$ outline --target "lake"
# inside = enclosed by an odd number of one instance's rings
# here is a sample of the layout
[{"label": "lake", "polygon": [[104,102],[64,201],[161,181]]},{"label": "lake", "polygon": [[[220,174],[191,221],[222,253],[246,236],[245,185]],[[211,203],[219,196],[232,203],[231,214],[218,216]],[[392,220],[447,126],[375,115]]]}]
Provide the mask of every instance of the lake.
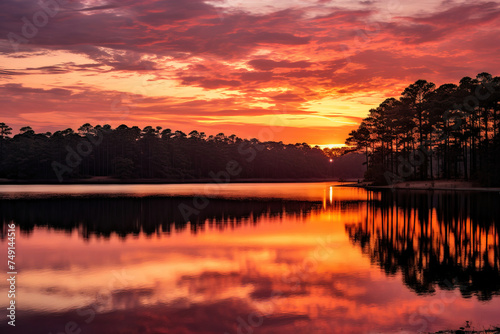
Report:
[{"label": "lake", "polygon": [[[8,224],[16,224],[16,328],[9,327],[4,313],[0,318],[0,333],[222,333],[410,333],[457,329],[468,321],[476,330],[500,325],[500,237],[500,193],[436,191],[369,191],[359,188],[340,187],[333,183],[290,183],[248,184],[118,185],[0,185],[1,250],[0,267],[7,278]],[[4,278],[0,282],[0,307],[6,315],[8,282]]]}]

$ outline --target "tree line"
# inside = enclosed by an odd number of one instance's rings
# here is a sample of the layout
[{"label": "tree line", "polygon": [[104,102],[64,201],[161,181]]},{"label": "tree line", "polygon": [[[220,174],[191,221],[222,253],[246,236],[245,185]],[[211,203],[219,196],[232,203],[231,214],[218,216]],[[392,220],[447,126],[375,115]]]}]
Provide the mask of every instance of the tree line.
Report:
[{"label": "tree line", "polygon": [[272,141],[262,142],[257,139],[243,139],[234,135],[227,136],[223,133],[207,136],[204,132],[192,131],[188,134],[159,127],[146,126],[142,129],[136,126],[121,125],[115,128],[108,125],[98,125],[84,124],[76,131],[69,129],[53,132],[37,133],[30,127],[22,127],[19,133],[11,137],[13,129],[4,123],[0,123],[0,178],[24,180],[66,180],[105,176],[127,179],[160,179],[177,180],[214,179],[221,182],[228,182],[232,179],[275,179],[326,178],[331,177],[330,151],[326,152],[317,147],[310,147],[307,143],[288,144]]},{"label": "tree line", "polygon": [[422,79],[406,87],[399,98],[388,98],[377,107],[372,109],[356,130],[352,131],[345,142],[355,150],[365,155],[367,167],[365,178],[379,184],[389,184],[410,180],[461,179],[479,181],[486,185],[500,185],[500,175],[497,171],[500,159],[500,77],[494,77],[488,73],[479,73],[476,78],[466,77],[462,78],[458,85],[449,83],[437,87],[434,83]]}]

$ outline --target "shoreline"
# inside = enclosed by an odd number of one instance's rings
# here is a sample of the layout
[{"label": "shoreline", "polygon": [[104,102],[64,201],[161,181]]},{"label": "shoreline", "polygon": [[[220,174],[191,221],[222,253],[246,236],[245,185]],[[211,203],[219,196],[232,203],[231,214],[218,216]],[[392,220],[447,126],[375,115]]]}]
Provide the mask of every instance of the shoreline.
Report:
[{"label": "shoreline", "polygon": [[22,180],[0,179],[0,185],[82,185],[89,184],[96,185],[100,184],[104,185],[111,184],[181,184],[197,184],[218,183],[222,184],[241,183],[306,183],[329,182],[348,182],[350,181],[329,178],[329,179],[310,178],[304,179],[232,179],[228,180],[224,179],[221,180],[210,178],[182,180],[168,179],[127,179],[125,180],[102,177],[103,178],[80,179],[67,180],[60,182],[57,180]]},{"label": "shoreline", "polygon": [[378,186],[367,182],[342,185],[337,186],[356,187],[363,188],[367,190],[389,190],[404,191],[408,190],[417,191],[460,191],[495,192],[500,192],[500,187],[487,187],[479,185],[478,183],[466,181],[446,180],[439,180],[435,181],[413,181],[397,183],[392,185]]},{"label": "shoreline", "polygon": [[117,185],[158,184],[170,185],[179,184],[206,184],[211,183],[226,184],[249,183],[307,183],[330,182],[340,183],[333,186],[337,187],[343,187],[362,188],[367,190],[428,191],[463,191],[486,192],[500,192],[500,187],[485,187],[473,182],[450,180],[426,181],[411,181],[382,186],[374,185],[369,182],[359,182],[354,179],[321,179],[317,178],[295,179],[242,179],[218,180],[209,178],[184,180],[166,179],[128,179],[124,180],[105,177],[95,177],[97,178],[67,180],[60,182],[57,180],[22,180],[0,179],[0,186],[3,185]]}]

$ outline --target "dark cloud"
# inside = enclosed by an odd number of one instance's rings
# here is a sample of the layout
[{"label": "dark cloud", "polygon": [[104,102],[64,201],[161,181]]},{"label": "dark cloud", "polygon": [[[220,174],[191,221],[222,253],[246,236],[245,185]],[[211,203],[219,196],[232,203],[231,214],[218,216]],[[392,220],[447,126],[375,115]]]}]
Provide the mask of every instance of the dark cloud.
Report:
[{"label": "dark cloud", "polygon": [[436,13],[422,15],[411,17],[403,17],[404,22],[390,23],[385,26],[390,32],[408,44],[420,44],[448,39],[460,37],[468,34],[471,29],[477,29],[482,26],[486,26],[498,21],[500,17],[500,5],[495,2],[485,2],[487,3],[465,4],[460,4]]},{"label": "dark cloud", "polygon": [[10,83],[12,84],[5,84],[0,87],[8,97],[9,93],[10,95],[39,94],[59,96],[67,96],[72,94],[72,91],[67,89],[59,88],[46,89],[36,88],[24,87],[20,84]]},{"label": "dark cloud", "polygon": [[285,60],[280,61],[276,61],[269,59],[255,59],[248,62],[248,64],[258,70],[266,71],[271,70],[277,68],[306,68],[311,66],[311,63],[307,61],[299,61],[293,62]]},{"label": "dark cloud", "polygon": [[209,79],[207,80],[203,80],[199,83],[202,87],[212,89],[217,88],[239,87],[241,84],[238,80],[233,80],[213,79]]},{"label": "dark cloud", "polygon": [[79,11],[91,11],[104,10],[120,8],[120,6],[116,4],[108,4],[106,5],[96,6],[84,8],[82,9],[77,10]]},{"label": "dark cloud", "polygon": [[239,73],[235,74],[243,81],[256,82],[268,82],[273,80],[276,79],[276,78],[272,72],[262,71],[246,71],[248,72]]}]

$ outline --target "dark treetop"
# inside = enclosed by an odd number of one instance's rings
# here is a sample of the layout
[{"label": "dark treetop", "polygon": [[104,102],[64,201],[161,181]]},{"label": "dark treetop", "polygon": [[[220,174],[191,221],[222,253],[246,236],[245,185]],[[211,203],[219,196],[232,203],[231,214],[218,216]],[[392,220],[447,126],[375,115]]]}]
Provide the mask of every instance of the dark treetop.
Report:
[{"label": "dark treetop", "polygon": [[487,73],[479,73],[475,79],[465,77],[461,79],[458,86],[454,84],[444,84],[437,88],[433,83],[420,79],[406,88],[399,99],[393,98],[386,99],[365,118],[357,130],[351,132],[346,144],[354,146],[356,150],[365,154],[368,167],[366,178],[380,184],[394,183],[409,180],[452,179],[478,180],[487,185],[500,185],[500,175],[497,171],[500,161],[500,77],[494,77]]},{"label": "dark treetop", "polygon": [[176,131],[148,126],[143,129],[121,125],[114,129],[107,125],[95,127],[87,123],[80,127],[77,132],[69,129],[52,133],[36,133],[29,127],[21,128],[20,133],[10,138],[12,128],[0,122],[0,178],[19,180],[57,180],[62,181],[103,176],[125,179],[157,179],[177,181],[186,181],[200,179],[220,179],[224,182],[235,179],[273,179],[332,178],[330,158],[335,152],[331,150],[324,151],[317,147],[310,147],[307,143],[287,144],[272,141],[262,142],[256,139],[242,139],[233,135],[227,136],[222,133],[215,136],[207,136],[202,132],[192,131],[187,135],[181,131]]}]

